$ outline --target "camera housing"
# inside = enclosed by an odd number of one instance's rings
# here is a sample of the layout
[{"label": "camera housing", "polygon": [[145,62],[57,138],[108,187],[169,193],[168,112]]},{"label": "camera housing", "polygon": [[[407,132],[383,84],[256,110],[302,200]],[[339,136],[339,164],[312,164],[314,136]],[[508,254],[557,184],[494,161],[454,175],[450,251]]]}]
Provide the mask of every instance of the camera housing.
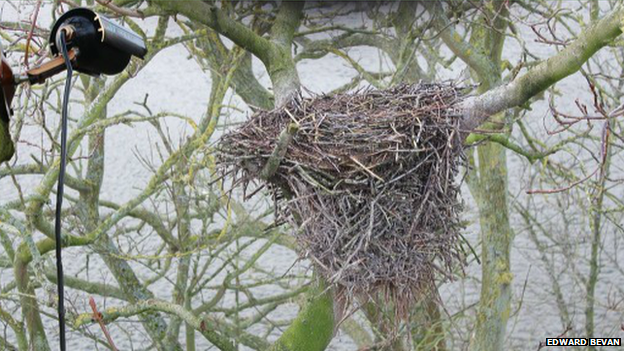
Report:
[{"label": "camera housing", "polygon": [[112,75],[120,73],[128,64],[132,56],[143,58],[148,52],[143,38],[131,31],[113,22],[109,19],[87,8],[75,8],[62,15],[56,22],[50,34],[50,49],[54,56],[60,56],[60,46],[59,35],[65,35],[68,49],[73,49],[77,51],[73,67],[78,72],[96,76],[100,74]]},{"label": "camera housing", "polygon": [[[131,31],[113,22],[109,19],[87,8],[75,8],[63,14],[54,24],[49,40],[53,59],[29,70],[25,74],[15,75],[5,58],[0,40],[0,162],[10,160],[14,152],[14,148],[9,132],[9,120],[12,114],[11,105],[15,92],[16,85],[25,82],[32,84],[41,84],[48,78],[65,70],[70,63],[73,70],[93,76],[118,74],[124,70],[133,56],[143,59],[148,52],[143,38]],[[61,36],[65,39],[68,63],[62,55]]]}]

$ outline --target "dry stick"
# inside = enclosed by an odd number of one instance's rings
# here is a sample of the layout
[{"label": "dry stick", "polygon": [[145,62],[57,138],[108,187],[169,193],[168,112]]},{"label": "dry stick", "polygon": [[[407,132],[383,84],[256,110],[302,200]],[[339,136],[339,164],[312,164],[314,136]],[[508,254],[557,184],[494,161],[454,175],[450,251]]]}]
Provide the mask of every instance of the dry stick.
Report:
[{"label": "dry stick", "polygon": [[381,177],[373,172],[369,167],[367,167],[352,156],[349,156],[352,161],[353,161],[364,170],[371,175],[379,180],[383,182],[385,182],[385,180]]},{"label": "dry stick", "polygon": [[98,322],[107,340],[113,351],[118,351],[118,350],[114,344],[112,339],[104,323],[102,318],[102,314],[98,312],[96,304],[93,298],[94,297],[89,297],[89,303],[93,311],[93,315],[94,315],[93,319]]},{"label": "dry stick", "polygon": [[39,12],[42,2],[43,1],[39,0],[37,3],[34,14],[32,18],[32,25],[29,31],[26,43],[24,61],[25,66],[28,70],[29,64],[28,60],[30,43],[32,39],[36,25]]},{"label": "dry stick", "polygon": [[264,167],[258,176],[263,180],[268,181],[277,171],[281,162],[285,155],[289,145],[295,133],[298,131],[299,127],[296,123],[291,123],[280,133],[278,141],[272,153]]},{"label": "dry stick", "polygon": [[144,19],[145,17],[144,13],[138,10],[132,10],[115,5],[112,1],[113,0],[96,0],[96,2],[103,6],[107,7],[107,8],[116,13],[122,16],[126,16]]}]

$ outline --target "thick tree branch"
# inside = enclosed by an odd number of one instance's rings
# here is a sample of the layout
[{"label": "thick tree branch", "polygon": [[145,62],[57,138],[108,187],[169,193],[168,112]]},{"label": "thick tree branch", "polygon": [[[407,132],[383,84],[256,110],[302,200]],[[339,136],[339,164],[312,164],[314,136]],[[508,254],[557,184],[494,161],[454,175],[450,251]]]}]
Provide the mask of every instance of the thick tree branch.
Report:
[{"label": "thick tree branch", "polygon": [[241,47],[252,53],[265,63],[269,61],[270,53],[274,50],[272,43],[268,40],[258,35],[249,28],[231,18],[225,13],[215,6],[202,1],[182,1],[160,0],[155,0],[150,3],[170,13],[176,14],[180,14],[187,17],[191,20],[205,25],[228,38]]},{"label": "thick tree branch", "polygon": [[291,49],[292,42],[295,32],[298,28],[300,23],[305,2],[303,1],[284,1],[281,5],[275,21],[271,29],[271,41],[276,44],[289,50]]},{"label": "thick tree branch", "polygon": [[291,1],[282,2],[275,21],[271,29],[271,40],[262,37],[249,28],[231,18],[225,13],[215,6],[202,1],[181,1],[155,0],[151,3],[170,13],[183,15],[194,21],[205,25],[213,29],[218,33],[228,38],[241,47],[258,57],[265,65],[272,81],[276,105],[280,105],[289,100],[293,93],[299,90],[299,80],[291,53],[292,40],[301,20],[304,1]]},{"label": "thick tree branch", "polygon": [[294,123],[290,123],[280,134],[276,146],[264,167],[261,171],[259,175],[260,179],[267,181],[273,177],[277,171],[282,160],[286,153],[288,146],[295,134],[298,130],[298,125]]},{"label": "thick tree branch", "polygon": [[463,40],[462,36],[453,29],[453,25],[446,16],[440,2],[425,2],[424,4],[428,9],[433,19],[433,24],[436,29],[440,31],[439,35],[450,50],[459,57],[472,69],[476,72],[479,77],[484,78],[491,76],[496,70],[494,64],[490,58],[483,54],[469,43]]},{"label": "thick tree branch", "polygon": [[310,291],[307,295],[308,300],[306,304],[299,313],[297,317],[268,351],[321,351],[325,350],[332,338],[334,333],[335,318],[333,308],[333,295],[324,282],[318,282]]},{"label": "thick tree branch", "polygon": [[467,131],[473,130],[486,121],[488,117],[506,109],[522,105],[531,98],[562,79],[578,71],[587,60],[599,50],[611,42],[622,33],[621,25],[624,18],[624,8],[619,6],[604,18],[589,27],[579,35],[577,39],[560,52],[541,63],[513,81],[478,96],[466,99],[463,104],[464,114],[464,120],[461,127]]}]

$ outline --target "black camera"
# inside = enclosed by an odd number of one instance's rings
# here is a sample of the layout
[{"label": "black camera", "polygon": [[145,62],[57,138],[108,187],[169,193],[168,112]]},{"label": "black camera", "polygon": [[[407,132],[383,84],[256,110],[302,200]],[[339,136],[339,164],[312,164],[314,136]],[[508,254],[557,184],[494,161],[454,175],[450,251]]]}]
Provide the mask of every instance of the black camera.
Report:
[{"label": "black camera", "polygon": [[52,54],[57,57],[60,53],[60,35],[65,35],[68,49],[77,49],[78,51],[73,68],[80,72],[92,75],[106,74],[113,75],[121,72],[129,62],[132,55],[143,59],[148,51],[142,38],[136,34],[116,24],[109,19],[86,8],[75,8],[62,15],[55,24],[50,34],[50,46]]},{"label": "black camera", "polygon": [[[9,119],[12,113],[10,108],[16,85],[23,82],[28,82],[32,84],[42,83],[48,78],[65,70],[70,61],[72,69],[82,73],[96,76],[101,74],[112,75],[120,73],[128,64],[133,55],[143,59],[148,52],[143,38],[103,16],[87,8],[75,8],[63,14],[54,24],[50,37],[50,47],[54,58],[32,69],[21,75],[14,75],[11,68],[5,59],[0,45],[0,162],[8,160],[13,156],[13,147],[8,130]],[[64,41],[68,56],[68,63],[62,56]]]}]

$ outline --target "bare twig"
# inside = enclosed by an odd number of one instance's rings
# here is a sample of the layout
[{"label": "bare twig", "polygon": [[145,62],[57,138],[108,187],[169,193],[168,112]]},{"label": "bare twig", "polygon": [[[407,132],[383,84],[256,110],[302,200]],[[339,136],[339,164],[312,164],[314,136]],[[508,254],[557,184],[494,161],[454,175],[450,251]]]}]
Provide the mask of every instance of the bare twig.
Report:
[{"label": "bare twig", "polygon": [[89,303],[93,311],[93,320],[97,321],[101,328],[108,342],[112,349],[112,350],[116,351],[118,350],[114,344],[114,343],[103,321],[102,314],[98,312],[97,306],[93,297],[89,297]]}]

